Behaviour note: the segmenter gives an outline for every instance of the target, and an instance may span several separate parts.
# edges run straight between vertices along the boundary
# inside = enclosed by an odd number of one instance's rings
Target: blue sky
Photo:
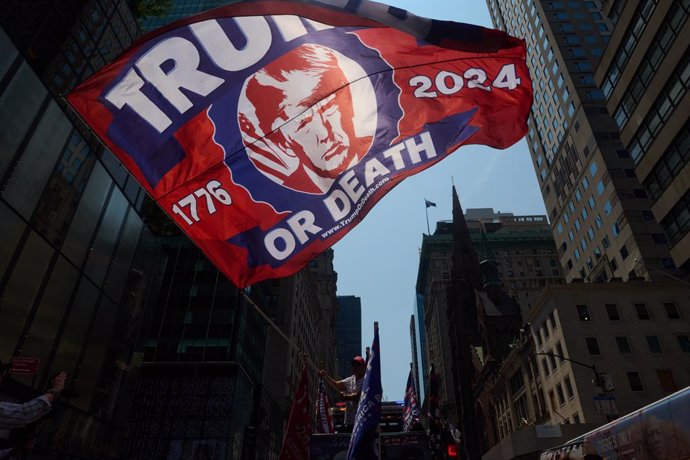
[[[362,299],[362,346],[370,346],[373,338],[373,322],[379,321],[384,398],[402,401],[411,358],[409,335],[410,316],[413,312],[414,296],[422,234],[427,232],[424,199],[436,202],[437,208],[429,207],[429,224],[433,233],[436,221],[451,219],[451,185],[454,180],[464,209],[490,207],[497,211],[521,214],[546,214],[526,142],[523,140],[507,150],[497,150],[480,146],[466,146],[434,166],[402,182],[377,204],[363,221],[335,246],[335,268],[338,273],[338,295],[357,295]],[[402,8],[420,16],[492,27],[485,1],[460,2],[456,0],[387,0],[388,4]]]

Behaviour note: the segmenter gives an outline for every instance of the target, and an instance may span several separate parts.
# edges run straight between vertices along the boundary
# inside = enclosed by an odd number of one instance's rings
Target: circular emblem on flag
[[[273,181],[289,189],[310,194],[322,194],[329,190],[334,181],[342,172],[358,163],[369,152],[377,127],[377,106],[375,92],[367,74],[360,65],[340,52],[322,45],[309,43],[300,45],[263,67],[246,79],[240,93],[237,116],[240,132],[249,158],[256,169]]]

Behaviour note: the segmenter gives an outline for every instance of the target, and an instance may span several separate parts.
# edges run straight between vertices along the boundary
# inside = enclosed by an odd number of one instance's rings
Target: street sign
[[[593,397],[595,408],[597,413],[603,415],[617,415],[617,410],[615,401],[615,397],[611,395],[596,395]]]
[[[562,435],[561,429],[560,425],[536,425],[535,428],[537,438],[548,438],[561,437]]]
[[[19,357],[13,357],[10,361],[9,373],[16,375],[35,375],[37,372],[40,360],[39,358]]]

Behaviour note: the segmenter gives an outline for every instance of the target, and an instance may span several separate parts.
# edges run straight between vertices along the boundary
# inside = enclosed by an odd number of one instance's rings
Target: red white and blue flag
[[[430,450],[433,459],[444,458],[443,432],[446,428],[445,420],[441,413],[438,383],[433,363],[430,368],[429,375],[428,408],[428,420],[429,424],[428,437]]]
[[[350,231],[386,193],[406,177],[434,165],[463,144],[481,144],[504,149],[524,136],[532,97],[523,41],[496,30],[417,17],[403,10],[368,1],[257,0],[235,3],[177,22],[149,34],[67,96],[67,100],[153,198],[219,268],[240,288],[265,279],[291,275]]]
[[[330,411],[329,412],[330,406],[326,391],[325,382],[320,378],[315,410],[315,433],[333,433],[335,432]]]
[[[411,369],[409,374],[405,392],[403,411],[403,431],[407,432],[410,431],[420,423],[420,412],[419,410],[417,393],[415,388],[413,374]]]
[[[355,420],[346,458],[348,460],[376,460],[381,458],[380,451],[380,428],[382,393],[380,353],[378,323],[374,323],[374,336],[363,382],[361,395],[355,418]]]

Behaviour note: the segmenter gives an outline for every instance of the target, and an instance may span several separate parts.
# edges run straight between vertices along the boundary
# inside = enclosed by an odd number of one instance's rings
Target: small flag
[[[309,443],[311,432],[311,421],[309,413],[308,381],[307,368],[305,364],[296,392],[280,454],[279,460],[301,460],[309,458]]]
[[[362,391],[346,459],[351,460],[380,460],[380,447],[379,426],[381,415],[382,387],[381,380],[380,355],[378,328],[378,322],[374,323],[374,337],[362,387]]]
[[[436,207],[436,204],[434,202],[430,201],[427,199],[425,199],[426,208],[432,207]]]
[[[316,404],[315,413],[315,433],[334,433],[334,428],[331,416],[329,410],[330,405],[326,394],[325,383],[322,378],[320,379]]]
[[[433,364],[430,369],[429,378],[428,408],[429,428],[428,439],[429,437],[429,448],[434,459],[441,458],[445,458],[442,441],[442,432],[445,426],[445,422],[441,414],[438,390],[438,384]]]
[[[407,383],[404,400],[403,417],[403,431],[407,432],[412,430],[412,428],[419,424],[420,416],[416,391],[414,384],[414,382],[412,370],[410,370]]]

